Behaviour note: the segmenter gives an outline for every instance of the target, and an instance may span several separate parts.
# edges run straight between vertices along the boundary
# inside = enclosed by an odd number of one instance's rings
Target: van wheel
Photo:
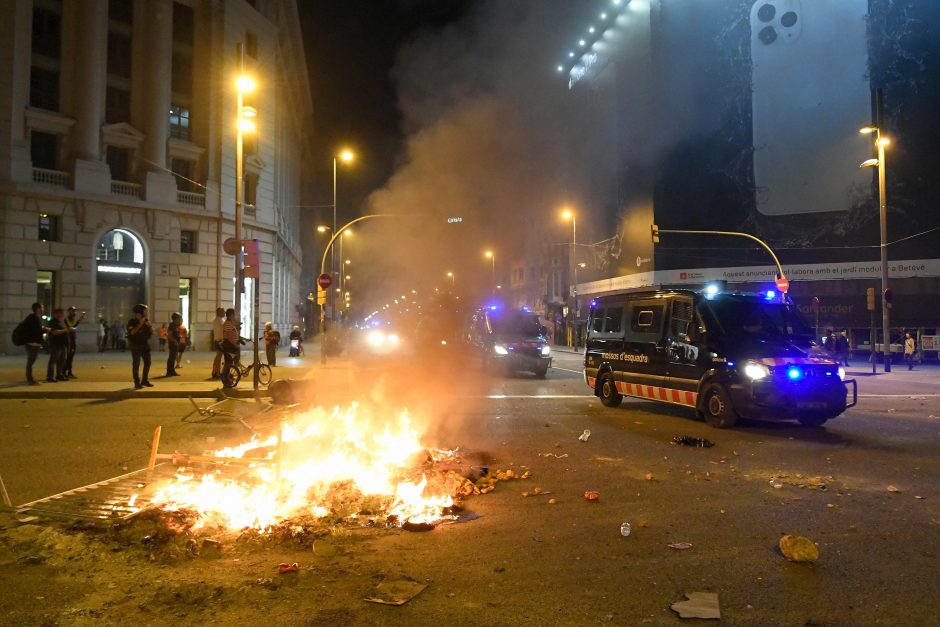
[[[546,364],[545,366],[541,366],[534,370],[534,373],[537,378],[542,379],[546,378],[547,374],[548,367]]]
[[[703,403],[704,417],[707,423],[716,428],[728,428],[733,426],[738,422],[738,417],[732,406],[730,398],[724,387],[719,384],[711,384],[705,390]]]
[[[618,407],[622,404],[623,396],[617,390],[611,373],[605,373],[601,378],[599,384],[599,394],[602,404],[608,407]]]
[[[828,416],[818,415],[807,415],[798,417],[798,422],[804,426],[813,427],[819,427],[823,425],[828,420]]]

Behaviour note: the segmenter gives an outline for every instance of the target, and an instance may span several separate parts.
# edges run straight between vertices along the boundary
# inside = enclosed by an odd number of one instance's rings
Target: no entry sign
[[[775,280],[777,290],[784,294],[788,291],[790,284],[789,280],[784,277],[780,277]]]
[[[326,273],[322,273],[324,274],[319,275],[317,279],[317,283],[319,287],[325,290],[329,288],[332,284],[332,279],[330,275]]]

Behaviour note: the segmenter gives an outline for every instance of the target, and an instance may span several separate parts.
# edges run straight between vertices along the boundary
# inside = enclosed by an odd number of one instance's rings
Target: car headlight
[[[390,334],[387,336],[387,340],[390,345],[397,345],[399,342],[399,337],[395,334]]]
[[[508,351],[506,347],[502,346],[503,345],[496,344],[493,348],[495,353],[499,355],[508,355]]]
[[[367,336],[367,341],[370,346],[375,347],[379,347],[383,345],[385,339],[384,334],[380,331],[371,331]]]
[[[550,345],[546,345],[541,348],[541,355],[544,356],[549,356],[551,352]]]
[[[746,361],[744,367],[744,374],[753,381],[761,380],[770,375],[770,371],[767,366],[753,361]]]
[[[843,367],[839,367],[837,373],[840,380],[844,380],[846,376],[846,372],[844,368]]]

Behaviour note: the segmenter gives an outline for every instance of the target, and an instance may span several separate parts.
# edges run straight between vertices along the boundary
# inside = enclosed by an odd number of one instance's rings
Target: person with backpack
[[[71,332],[65,321],[65,310],[61,308],[56,308],[47,331],[47,342],[49,353],[46,382],[52,383],[65,381],[69,380],[65,375],[65,365],[69,344],[69,336]]]
[[[181,313],[171,313],[171,321],[168,327],[166,327],[166,340],[168,351],[168,356],[166,364],[166,372],[165,377],[179,376],[175,369],[181,341],[180,330],[182,319]]]
[[[149,341],[153,333],[152,325],[147,317],[148,307],[142,303],[133,307],[133,317],[127,322],[127,340],[132,352],[132,373],[136,390],[145,387],[154,387],[149,381],[149,373],[151,365],[151,354]],[[139,372],[141,363],[143,363],[143,371]]]
[[[188,329],[181,321],[178,332],[180,340],[176,360],[176,368],[180,368],[183,353],[186,351],[190,343]]]
[[[36,301],[32,306],[32,312],[14,329],[11,340],[14,345],[24,346],[27,357],[26,368],[26,379],[28,385],[39,385],[39,382],[34,379],[32,369],[34,364],[43,345],[43,333],[49,329],[42,324],[43,310],[43,305]]]

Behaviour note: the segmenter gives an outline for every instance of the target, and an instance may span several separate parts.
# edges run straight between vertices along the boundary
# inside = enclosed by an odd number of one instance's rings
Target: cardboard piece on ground
[[[389,605],[402,606],[416,596],[426,588],[428,584],[421,584],[416,582],[405,580],[395,580],[397,581],[384,582],[376,586],[376,590],[377,596],[364,599],[367,602]]]
[[[720,619],[720,614],[718,593],[694,592],[685,594],[688,600],[673,603],[670,607],[679,614],[680,618]]]

